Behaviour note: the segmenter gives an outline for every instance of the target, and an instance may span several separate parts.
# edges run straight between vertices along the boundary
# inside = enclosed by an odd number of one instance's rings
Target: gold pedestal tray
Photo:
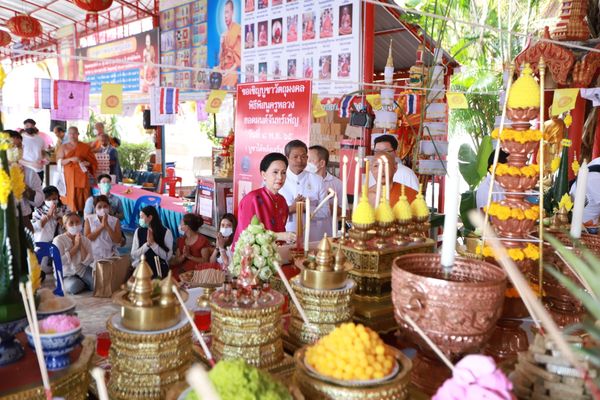
[[[354,321],[369,327],[379,333],[387,333],[397,329],[397,324],[394,315],[394,309],[390,293],[382,296],[361,296],[355,295],[353,303],[355,308],[355,314],[353,318]]]
[[[91,377],[89,373],[92,358],[95,352],[95,337],[91,336],[85,336],[78,359],[72,362],[70,366],[62,370],[50,373],[50,380],[53,396],[57,397],[61,397],[67,400],[86,400]],[[0,398],[4,400],[46,400],[46,396],[42,385],[41,376],[37,385],[30,385],[18,391],[5,391],[1,388],[2,384],[0,382]],[[36,362],[35,367],[37,375],[39,376],[39,369]],[[8,369],[17,364],[14,364],[2,367]],[[25,370],[20,372],[24,374],[29,374],[29,371]],[[31,357],[35,360],[35,354]],[[26,349],[27,352],[34,350]],[[23,362],[22,358],[19,362]],[[26,342],[26,339],[21,342]]]
[[[376,400],[402,400],[408,398],[410,373],[412,366],[411,360],[398,350],[388,346],[388,350],[392,351],[400,366],[400,370],[394,378],[372,386],[352,387],[342,386],[319,379],[310,373],[304,363],[304,359],[306,347],[297,351],[294,357],[296,367],[296,371],[294,375],[294,381],[306,399],[341,400]]]
[[[211,351],[216,361],[223,359],[242,358],[249,364],[257,367],[266,369],[281,362],[284,357],[281,335],[283,330],[281,319],[281,309],[285,299],[282,294],[274,290],[261,294],[261,298],[256,303],[245,305],[240,302],[233,303],[225,299],[224,291],[220,288],[211,297],[211,333],[213,340]]]
[[[115,314],[106,324],[111,338],[111,346],[109,356],[111,367],[111,376],[107,386],[111,399],[121,399],[125,400],[134,399],[163,399],[170,387],[185,378],[185,373],[192,363],[192,347],[191,327],[183,315],[179,322],[173,327],[158,331],[135,331],[127,329],[122,325],[119,314]]]

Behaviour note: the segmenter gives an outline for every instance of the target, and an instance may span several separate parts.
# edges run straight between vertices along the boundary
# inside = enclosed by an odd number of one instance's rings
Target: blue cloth
[[[178,228],[183,218],[183,213],[177,212],[162,208],[163,207],[158,207],[159,215],[164,226],[172,232],[174,240],[175,240],[180,236]],[[130,220],[131,215],[135,204],[135,200],[115,195],[119,197],[124,211],[124,219],[120,222],[125,223]]]

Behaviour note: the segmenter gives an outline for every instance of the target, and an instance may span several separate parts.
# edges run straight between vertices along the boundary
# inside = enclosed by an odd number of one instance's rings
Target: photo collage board
[[[304,78],[313,79],[313,91],[322,97],[337,96],[357,90],[360,79],[360,51],[361,45],[360,0],[242,0],[242,82],[248,83],[284,79]]]

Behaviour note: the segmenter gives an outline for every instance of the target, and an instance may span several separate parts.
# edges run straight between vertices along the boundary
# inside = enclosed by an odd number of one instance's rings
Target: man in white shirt
[[[419,182],[417,177],[413,170],[403,165],[402,161],[396,157],[397,165],[397,170],[393,177],[393,181],[411,188],[417,191],[419,190]],[[385,134],[378,137],[374,140],[374,147],[373,152],[386,152],[396,156],[398,147],[398,140],[392,135]],[[371,175],[369,187],[375,183],[375,179]]]
[[[289,214],[288,221],[286,225],[286,231],[293,232],[296,230],[296,202],[304,202],[307,197],[310,201],[311,215],[318,205],[327,195],[323,181],[321,177],[313,173],[306,171],[308,156],[308,149],[305,143],[299,140],[294,140],[285,145],[285,154],[288,159],[289,164],[285,183],[279,194],[284,196],[289,207]],[[309,239],[311,242],[321,240],[324,234],[331,230],[331,215],[329,207],[323,206],[314,216],[311,221]]]
[[[39,132],[35,126],[35,122],[31,119],[24,120],[25,129],[21,131],[23,148],[23,155],[21,164],[37,173],[43,183],[44,177],[44,161],[45,157],[43,151],[47,147],[43,138],[37,133]]]
[[[482,208],[487,206],[488,197],[491,180],[491,173],[489,173],[489,169],[493,164],[495,154],[494,150],[490,155],[488,159],[488,173],[486,177],[481,181],[476,191],[476,200],[477,208]],[[505,198],[504,193],[504,189],[497,182],[494,182],[494,187],[492,197],[492,201],[497,202],[501,201]],[[508,154],[502,150],[500,150],[499,158],[498,163],[503,164],[507,163]]]
[[[600,210],[600,157],[599,157],[592,160],[588,165],[589,172],[587,180],[585,205],[583,213],[583,224],[587,227],[595,227],[599,224]],[[575,181],[570,189],[570,195],[574,198],[578,181]]]
[[[338,198],[338,204],[341,208],[342,201],[343,187],[342,181],[337,177],[331,174],[327,170],[327,166],[329,162],[329,152],[326,148],[316,145],[309,148],[308,157],[308,163],[306,169],[309,172],[314,173],[323,178],[325,190],[328,194],[329,189],[333,189]],[[332,236],[331,228],[328,228],[327,235]],[[330,209],[333,205],[333,198],[329,201]]]

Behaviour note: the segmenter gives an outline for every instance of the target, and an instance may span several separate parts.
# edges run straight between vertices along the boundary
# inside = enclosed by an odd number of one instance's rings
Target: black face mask
[[[26,127],[25,132],[32,135],[37,134],[38,131],[40,131],[36,128],[34,127],[32,128],[27,128]]]
[[[210,75],[209,83],[210,85],[210,89],[216,90],[220,88],[222,83],[222,74],[218,72],[212,72]]]

